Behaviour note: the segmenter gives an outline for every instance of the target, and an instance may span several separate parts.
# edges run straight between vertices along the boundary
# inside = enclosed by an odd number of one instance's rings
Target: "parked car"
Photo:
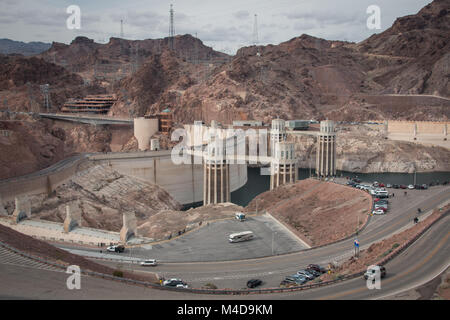
[[[410,184],[409,186],[408,184],[408,189],[411,190],[415,188],[414,185]]]
[[[401,188],[400,187],[399,185],[395,184],[394,185],[393,183],[392,188],[397,189]]]
[[[166,280],[163,282],[163,286],[171,287],[182,288],[188,288],[188,285],[180,279],[174,278]]]
[[[381,215],[385,214],[385,211],[381,209],[375,209],[377,210],[373,210],[372,213],[372,214],[377,215]]]
[[[304,269],[309,273],[313,275],[314,277],[318,277],[322,274],[321,273],[316,271],[316,270],[308,268]]]
[[[374,268],[367,270],[364,274],[364,279],[367,280],[369,278],[374,276],[377,270]],[[380,277],[383,278],[386,276],[386,270],[384,266],[379,265],[378,267],[380,268]]]
[[[156,259],[148,259],[143,261],[139,264],[142,266],[156,266],[157,264],[157,263]]]
[[[302,269],[302,270],[297,271],[297,274],[306,278],[309,280],[312,280],[316,277],[307,271]]]
[[[263,282],[259,279],[251,279],[247,281],[247,287],[250,288],[254,288],[261,285],[262,283]]]
[[[390,183],[386,184],[386,188],[392,188],[393,187],[392,184],[388,184]]]
[[[376,203],[375,205],[374,203],[374,208],[377,209],[381,209],[379,208],[383,209],[383,208],[387,210],[388,208],[388,207],[387,203]]]
[[[400,185],[400,189],[407,189],[407,186],[405,185]]]
[[[426,189],[424,190],[428,189],[428,186],[426,184],[422,184],[421,187],[421,189]]]
[[[309,280],[305,278],[298,275],[293,275],[291,276],[287,276],[280,284],[281,286],[286,285],[292,284],[301,285],[307,282]]]
[[[309,269],[311,269],[321,273],[326,273],[327,271],[327,270],[319,265],[315,264],[310,264],[306,267]]]
[[[384,187],[386,186],[382,183],[379,183],[378,187]]]

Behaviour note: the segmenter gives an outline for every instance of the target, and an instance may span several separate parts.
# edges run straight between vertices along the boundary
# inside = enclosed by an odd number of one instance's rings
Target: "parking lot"
[[[302,250],[307,247],[276,221],[266,215],[249,217],[246,221],[242,222],[233,219],[214,222],[197,230],[176,239],[149,247],[149,246],[130,249],[133,256],[143,258],[152,258],[167,262],[180,262],[221,261],[247,259],[269,256],[273,254],[283,254]],[[251,231],[255,234],[253,240],[235,243],[229,243],[228,238],[230,234],[243,231]],[[130,252],[124,254],[126,257]]]

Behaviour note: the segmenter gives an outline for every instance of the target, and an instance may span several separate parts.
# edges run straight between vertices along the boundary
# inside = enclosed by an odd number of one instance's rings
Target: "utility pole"
[[[123,21],[121,18],[120,22],[121,26],[120,27],[120,36],[123,40],[124,36],[123,27]]]
[[[274,255],[274,237],[276,233],[275,231],[272,231],[272,255]]]
[[[169,35],[169,46],[170,50],[174,50],[174,33],[175,35],[174,28],[174,13],[173,6],[171,3],[170,8],[170,18]]]
[[[309,178],[311,178],[311,162],[310,153],[309,156]]]
[[[198,42],[197,44],[198,40],[197,33],[196,31],[195,36],[194,53],[194,64],[198,64]]]

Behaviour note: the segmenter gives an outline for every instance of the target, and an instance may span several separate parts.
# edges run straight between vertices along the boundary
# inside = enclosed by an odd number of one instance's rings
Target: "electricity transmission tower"
[[[254,17],[253,35],[253,44],[256,46],[257,45],[259,41],[258,40],[258,33],[257,18],[257,14],[255,14]]]
[[[49,84],[45,84],[40,86],[41,92],[43,93],[44,97],[44,103],[46,110],[47,113],[49,113],[51,106],[50,97],[50,93],[49,95],[50,88]]]
[[[134,48],[134,55],[133,64],[132,69],[133,67],[133,72],[136,72],[138,70],[139,66],[139,44],[140,43],[136,42]]]
[[[174,48],[174,36],[175,32],[174,31],[174,13],[173,6],[171,3],[170,8],[170,18],[169,35],[169,46],[170,50],[173,50]]]

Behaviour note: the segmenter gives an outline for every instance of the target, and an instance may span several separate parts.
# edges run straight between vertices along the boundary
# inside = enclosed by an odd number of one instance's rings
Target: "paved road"
[[[311,263],[316,263],[325,265],[332,261],[341,261],[350,257],[353,253],[353,238],[327,246],[310,250],[305,250],[295,253],[257,259],[251,259],[243,254],[249,251],[250,247],[242,251],[241,260],[217,262],[165,263],[151,269],[166,277],[180,277],[195,287],[199,287],[208,282],[212,282],[220,288],[233,288],[238,289],[243,287],[249,278],[258,277],[264,281],[263,287],[277,287],[284,276],[291,274]],[[360,234],[359,239],[362,249],[369,247],[372,243],[377,242],[404,228],[412,225],[412,221],[417,213],[417,208],[421,208],[424,214],[450,198],[450,186],[431,188],[427,190],[414,190],[408,191],[408,196],[400,195],[390,199],[391,208],[387,215],[379,216],[374,216],[365,230]],[[147,269],[134,265],[124,263],[121,267],[143,270]],[[99,261],[98,262],[116,266],[117,262]],[[198,249],[205,250],[210,247],[206,245]],[[198,238],[204,242],[206,238]],[[160,258],[152,254],[152,258]]]
[[[273,299],[379,299],[427,282],[435,275],[446,269],[450,263],[450,233],[449,229],[450,217],[448,216],[436,224],[403,253],[386,265],[388,276],[382,281],[381,290],[368,290],[365,286],[365,281],[361,279],[356,279],[325,287],[300,292],[262,295],[238,296],[223,296],[201,295],[179,292],[171,292],[134,286],[112,281],[83,276],[81,282],[81,290],[68,290],[66,286],[67,274],[39,268],[32,268],[6,264],[0,262],[0,299],[210,299],[252,299],[256,300]]]
[[[25,180],[49,174],[50,173],[61,170],[72,165],[76,162],[84,158],[87,158],[92,153],[81,153],[68,158],[66,158],[48,167],[38,171],[25,175],[6,179],[0,180],[0,184],[6,184],[11,182]]]

